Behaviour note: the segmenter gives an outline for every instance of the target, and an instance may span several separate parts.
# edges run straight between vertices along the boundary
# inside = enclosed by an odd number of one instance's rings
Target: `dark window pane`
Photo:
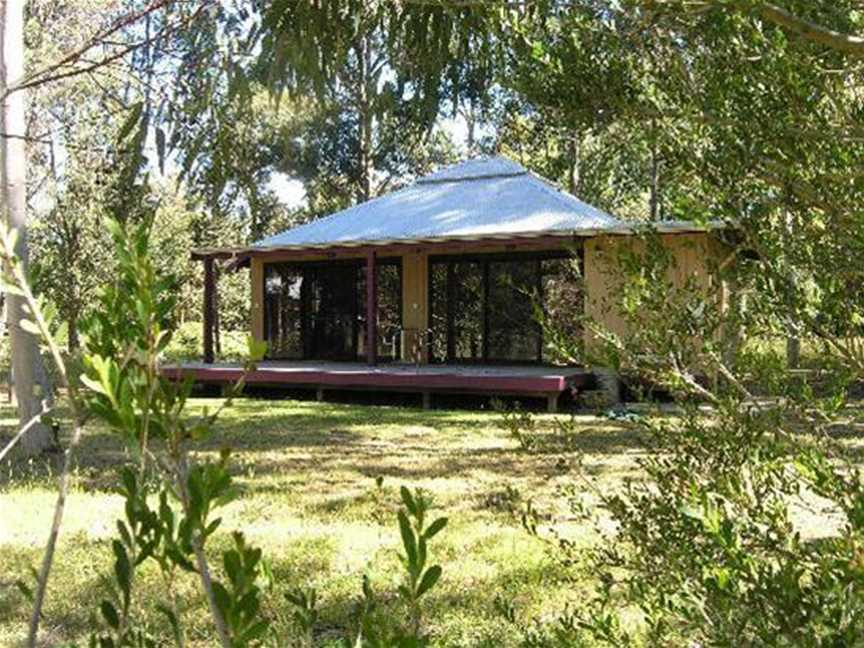
[[[378,340],[377,357],[382,360],[398,360],[400,351],[400,340],[402,324],[402,288],[401,263],[382,263],[378,268]]]
[[[266,264],[265,268],[264,309],[265,336],[269,346],[269,357],[276,359],[312,359],[352,361],[365,354],[366,300],[365,261],[334,262],[324,262]],[[382,360],[394,359],[393,350],[398,352],[401,323],[401,263],[386,261],[378,266],[378,291],[379,353]]]
[[[312,266],[304,270],[306,307],[305,312],[305,339],[307,351],[306,357],[313,359],[342,360],[353,360],[357,357],[358,335],[358,313],[360,305],[360,268],[358,264],[357,263]]]
[[[303,357],[303,347],[301,337],[301,298],[302,274],[296,269],[280,265],[266,265],[265,270],[264,297],[264,316],[265,338],[268,344],[268,355],[273,358],[298,359]]]
[[[452,272],[450,282],[453,295],[451,300],[452,312],[451,316],[453,337],[451,350],[454,360],[481,360],[483,356],[483,310],[484,292],[483,269],[482,264],[471,262],[452,263]]]
[[[488,325],[489,329],[488,354],[489,359],[521,361],[537,361],[540,349],[540,328],[534,316],[534,309],[537,299],[539,261],[535,259],[524,259],[513,261],[497,261],[489,263]]]
[[[543,361],[551,363],[564,362],[578,362],[583,356],[582,350],[583,332],[582,321],[585,293],[578,259],[574,258],[546,259],[542,263],[544,313],[546,342],[543,349]]]
[[[430,330],[429,339],[429,351],[430,361],[443,362],[447,360],[448,332],[448,322],[449,316],[447,296],[447,263],[430,263],[430,284],[429,289],[430,313],[429,326]]]
[[[483,359],[483,307],[484,295],[483,264],[476,262],[449,260],[439,260],[430,263],[430,359],[437,362],[450,361],[476,361]]]

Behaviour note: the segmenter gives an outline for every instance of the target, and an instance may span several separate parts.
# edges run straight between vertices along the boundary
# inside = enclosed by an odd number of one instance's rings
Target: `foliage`
[[[679,275],[654,233],[621,249],[618,268],[624,285],[615,307],[628,326],[614,334],[595,325],[594,349],[628,377],[669,390],[679,406],[675,418],[657,412],[631,421],[651,441],[640,464],[644,476],[611,493],[594,487],[591,474],[579,468],[580,481],[589,487],[602,515],[578,498],[572,501],[572,514],[595,525],[600,541],[586,553],[600,583],[592,597],[540,633],[575,642],[587,639],[610,645],[854,645],[861,633],[860,509],[864,494],[855,457],[845,455],[831,433],[861,420],[849,389],[860,374],[853,357],[829,354],[825,379],[817,372],[801,377],[737,344],[737,338],[759,339],[769,303],[779,319],[789,313],[776,307],[784,295],[763,288],[761,267],[748,263],[714,270],[711,286],[734,280],[736,286],[761,285],[755,297],[765,301],[749,310],[723,307],[712,292]],[[818,507],[836,522],[816,530],[803,525],[801,512]],[[555,551],[563,561],[575,561],[586,554],[562,540]],[[832,339],[827,348],[842,349],[848,331],[833,327]],[[840,314],[823,301],[820,306],[827,320]],[[517,419],[509,414],[504,423],[522,429]],[[815,280],[811,285],[816,295],[820,287]]]
[[[98,604],[104,629],[92,631],[90,646],[156,646],[156,640],[136,621],[135,574],[146,561],[155,563],[164,581],[166,603],[155,604],[170,625],[177,646],[185,645],[185,625],[174,588],[179,571],[198,574],[220,645],[237,647],[255,645],[269,633],[270,622],[262,615],[261,550],[250,546],[241,532],[232,533],[232,546],[222,553],[222,578],[213,573],[205,549],[222,522],[216,511],[237,496],[229,469],[230,449],[221,450],[219,461],[195,462],[189,451],[212,435],[220,410],[190,419],[185,410],[192,382],[177,383],[160,375],[159,360],[171,339],[171,311],[175,305],[172,277],[159,274],[148,249],[150,222],[136,227],[109,221],[106,225],[115,243],[117,280],[100,291],[99,306],[84,323],[83,372],[80,385],[70,383],[70,398],[78,426],[91,419],[100,421],[122,438],[136,460],[135,465],[121,467],[119,493],[124,501],[125,519],[117,522],[117,538],[110,543],[114,554],[112,596]],[[397,628],[391,637],[391,626],[372,614],[375,604],[368,582],[364,587],[364,613],[360,621],[362,633],[357,645],[425,645],[427,640],[421,635],[420,598],[435,586],[443,571],[439,565],[427,566],[427,542],[446,526],[446,517],[427,524],[427,513],[432,503],[426,495],[403,488],[400,495],[406,508],[397,515],[404,548],[405,583],[398,589],[411,618],[407,629]],[[308,635],[315,623],[314,594],[288,595],[298,609],[298,620]],[[51,566],[50,551],[47,566],[39,576],[35,618],[41,617],[41,606]],[[30,304],[35,320],[44,320],[36,302]],[[260,357],[263,348],[250,341],[250,353]],[[50,336],[50,327],[39,325],[39,333]],[[56,352],[56,343],[49,336],[46,340]],[[55,533],[59,531],[59,519],[55,519]]]
[[[431,641],[423,632],[420,599],[436,586],[443,572],[440,565],[427,566],[428,554],[428,542],[447,526],[447,518],[438,518],[427,525],[426,516],[432,504],[429,496],[418,489],[413,493],[404,486],[399,490],[403,508],[396,514],[404,553],[399,556],[405,571],[403,584],[398,587],[399,595],[408,612],[408,623],[405,627],[387,621],[382,612],[378,610],[378,605],[375,595],[367,578],[363,582],[363,597],[357,646],[369,646],[373,648],[389,646],[404,648],[427,646]]]
[[[116,597],[99,605],[107,630],[92,635],[91,646],[155,645],[130,618],[135,568],[152,557],[162,572],[171,606],[162,606],[182,646],[182,629],[171,587],[177,568],[197,572],[210,603],[210,610],[222,645],[246,646],[267,629],[258,616],[257,588],[253,583],[260,554],[245,545],[241,536],[235,536],[235,547],[223,556],[229,587],[212,578],[203,547],[222,521],[211,513],[233,497],[225,452],[218,463],[197,464],[190,462],[188,443],[209,436],[219,412],[191,420],[183,413],[192,382],[177,383],[164,378],[159,371],[160,356],[171,339],[171,312],[175,304],[172,278],[160,273],[148,249],[152,218],[137,226],[108,221],[104,224],[112,236],[116,255],[116,280],[100,289],[99,305],[84,323],[83,373],[79,383],[68,376],[60,350],[51,334],[50,319],[34,300],[20,271],[12,277],[13,287],[27,297],[32,321],[21,324],[42,335],[66,383],[76,429],[75,441],[88,419],[101,420],[123,438],[137,460],[137,472],[125,467],[121,472],[122,494],[126,501],[126,520],[118,523],[119,538],[113,542]],[[52,534],[39,577],[29,641],[35,641],[66,494],[69,459],[75,442],[67,452]],[[149,508],[146,476],[157,477],[159,504],[158,513]],[[264,350],[251,343],[251,352],[260,356]]]

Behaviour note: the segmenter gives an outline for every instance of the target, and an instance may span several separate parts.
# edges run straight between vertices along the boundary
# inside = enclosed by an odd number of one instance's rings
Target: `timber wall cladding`
[[[264,341],[264,265],[261,259],[252,258],[250,262],[251,298],[251,321],[252,335],[255,340],[260,341]]]
[[[644,242],[630,237],[610,235],[586,239],[584,251],[585,258],[584,267],[586,290],[586,316],[617,335],[626,335],[627,327],[620,310],[621,291],[623,279],[622,272],[618,267],[618,255],[630,246],[630,250],[637,252],[644,249]],[[674,286],[681,287],[689,280],[693,279],[698,287],[706,291],[719,290],[719,286],[714,285],[711,269],[722,262],[728,252],[723,244],[707,233],[689,233],[685,234],[662,234],[660,239],[664,247],[671,252],[675,262],[669,272]],[[593,340],[590,331],[586,330],[586,343],[590,344]]]
[[[426,253],[419,252],[406,254],[402,257],[403,289],[402,324],[403,330],[401,356],[404,361],[413,361],[426,362],[428,358],[428,353],[426,341],[426,331],[428,327],[428,257]]]

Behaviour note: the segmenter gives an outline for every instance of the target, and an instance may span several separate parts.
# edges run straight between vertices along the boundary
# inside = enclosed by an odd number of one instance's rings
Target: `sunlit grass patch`
[[[230,465],[240,497],[219,511],[223,521],[209,548],[218,573],[219,553],[229,546],[229,531],[242,530],[253,544],[262,547],[273,579],[265,594],[264,611],[282,638],[295,633],[284,592],[300,585],[317,589],[321,616],[316,635],[318,646],[332,645],[353,631],[362,578],[366,574],[385,605],[393,605],[401,573],[399,554],[401,544],[395,520],[401,485],[425,489],[435,501],[435,514],[449,516],[449,526],[434,540],[433,559],[445,567],[441,582],[425,602],[428,627],[437,645],[514,645],[515,639],[497,607],[502,597],[518,608],[522,620],[550,617],[575,599],[577,574],[554,560],[548,543],[531,536],[522,527],[520,512],[529,501],[543,513],[546,524],[567,521],[562,485],[573,482],[572,467],[586,465],[599,484],[613,487],[634,470],[634,458],[642,450],[624,425],[588,415],[575,420],[575,446],[551,453],[527,453],[499,426],[499,416],[491,412],[454,411],[271,400],[240,399],[225,413],[217,436],[201,444],[196,453],[199,460],[215,459],[225,445],[234,448]],[[104,580],[111,567],[110,539],[123,506],[112,491],[120,466],[130,460],[118,439],[98,426],[87,432],[76,460],[73,486],[46,608],[46,636],[54,643],[85,638],[100,600],[110,595]],[[15,645],[25,633],[28,607],[13,585],[40,557],[54,505],[58,456],[2,470],[0,480],[0,645]],[[194,575],[182,574],[174,587],[189,629],[189,646],[213,646],[212,626]],[[137,579],[137,618],[157,635],[167,639],[165,624],[152,605],[169,595],[157,571],[145,566]],[[562,417],[539,415],[540,433],[551,433]],[[193,400],[191,411],[218,407],[219,399]]]

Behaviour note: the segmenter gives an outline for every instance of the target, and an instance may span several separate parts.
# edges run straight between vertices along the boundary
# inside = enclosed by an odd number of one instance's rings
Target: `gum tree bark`
[[[26,146],[25,91],[19,90],[7,93],[7,88],[13,87],[24,75],[24,0],[0,0],[0,88],[3,94],[2,109],[2,136],[0,140],[0,197],[3,213],[8,226],[19,232],[15,252],[26,270],[28,260],[26,196]],[[19,323],[25,315],[23,297],[7,293],[7,323],[11,348],[11,362],[19,417],[22,427],[42,410],[37,387],[39,378],[45,374],[35,336],[22,329]],[[40,423],[33,426],[20,440],[19,451],[26,455],[37,454],[53,446],[53,432],[45,425]]]

